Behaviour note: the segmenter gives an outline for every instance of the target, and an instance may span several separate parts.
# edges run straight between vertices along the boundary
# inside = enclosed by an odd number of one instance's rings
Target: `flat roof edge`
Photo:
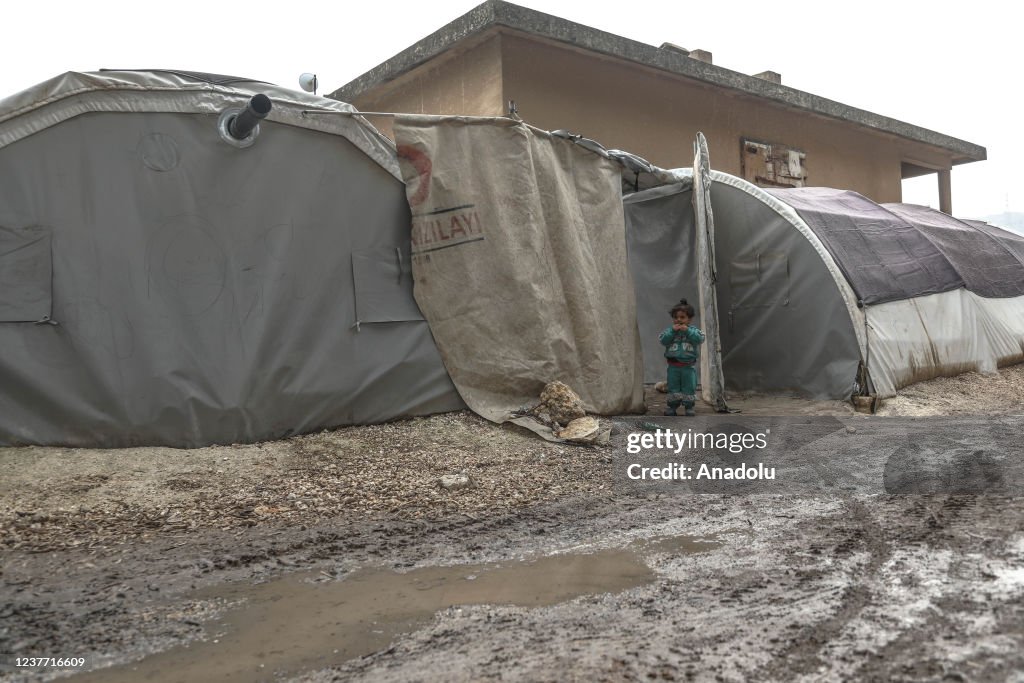
[[[371,88],[394,79],[448,50],[464,39],[496,26],[504,26],[524,33],[625,60],[768,100],[815,114],[856,124],[885,133],[938,147],[954,153],[954,165],[987,159],[987,150],[982,146],[914,125],[715,65],[557,17],[499,0],[488,0],[393,57],[331,93],[328,97],[350,102]]]
[[[507,3],[488,0],[372,69],[327,95],[330,98],[350,102],[368,90],[378,85],[395,79],[431,59],[442,54],[458,43],[468,38],[500,23],[498,10]]]

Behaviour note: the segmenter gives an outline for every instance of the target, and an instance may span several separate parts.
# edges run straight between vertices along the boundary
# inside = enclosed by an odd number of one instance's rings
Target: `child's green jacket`
[[[676,332],[671,325],[660,334],[660,343],[666,347],[664,355],[668,359],[688,364],[696,362],[699,357],[699,345],[705,341],[705,334],[695,326],[689,325],[686,331]]]

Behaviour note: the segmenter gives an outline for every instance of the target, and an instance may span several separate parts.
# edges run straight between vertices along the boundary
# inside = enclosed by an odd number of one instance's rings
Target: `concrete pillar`
[[[937,172],[938,180],[938,188],[940,211],[952,216],[951,197],[951,170],[941,170]]]

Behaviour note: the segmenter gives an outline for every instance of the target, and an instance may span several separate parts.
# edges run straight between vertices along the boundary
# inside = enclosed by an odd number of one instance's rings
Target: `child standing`
[[[704,342],[705,336],[701,330],[690,324],[695,314],[694,307],[683,298],[669,311],[674,323],[660,334],[660,343],[666,347],[665,354],[668,363],[667,376],[668,406],[664,414],[668,416],[675,416],[677,408],[682,404],[685,409],[685,416],[694,416],[695,395],[697,380],[696,364],[699,358],[699,345]]]

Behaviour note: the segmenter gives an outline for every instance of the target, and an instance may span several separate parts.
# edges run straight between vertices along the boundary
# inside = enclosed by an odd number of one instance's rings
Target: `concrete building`
[[[692,141],[699,130],[707,136],[713,167],[763,186],[824,186],[854,190],[877,202],[901,202],[903,178],[936,173],[941,210],[952,213],[951,166],[986,159],[985,147],[787,87],[776,72],[747,75],[714,65],[710,51],[688,50],[668,43],[655,47],[498,0],[488,1],[329,95],[351,103],[363,111],[494,116],[506,114],[511,100],[526,122],[549,131],[564,128],[596,140],[608,147],[634,152],[665,168],[692,164]],[[373,122],[390,135],[390,119],[378,116]]]

